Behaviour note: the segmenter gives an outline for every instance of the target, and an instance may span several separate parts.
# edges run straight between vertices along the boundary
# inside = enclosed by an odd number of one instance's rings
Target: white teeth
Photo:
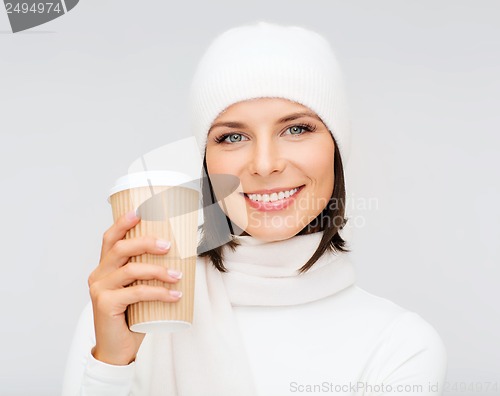
[[[282,191],[278,193],[266,194],[250,194],[246,195],[253,201],[272,202],[286,198],[288,198],[293,195],[298,191],[298,187],[288,191]]]

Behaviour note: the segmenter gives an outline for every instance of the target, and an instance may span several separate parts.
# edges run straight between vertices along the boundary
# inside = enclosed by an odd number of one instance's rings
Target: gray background
[[[57,395],[60,391],[67,353],[78,316],[88,300],[87,276],[98,263],[102,233],[113,223],[106,195],[113,181],[127,171],[129,164],[142,154],[187,135],[186,93],[198,58],[215,35],[234,25],[261,20],[304,25],[324,34],[333,45],[344,71],[353,117],[353,151],[347,168],[348,192],[355,203],[373,197],[379,205],[350,211],[360,224],[351,228],[351,247],[360,286],[416,312],[433,325],[444,340],[449,354],[448,385],[494,382],[500,387],[499,257],[499,148],[500,30],[498,1],[310,1],[186,2],[109,0],[102,2],[82,1],[69,14],[26,32],[11,34],[6,13],[0,10],[0,147],[2,278],[0,289],[1,327],[0,391],[1,395]],[[459,390],[448,394],[489,395],[493,392]]]

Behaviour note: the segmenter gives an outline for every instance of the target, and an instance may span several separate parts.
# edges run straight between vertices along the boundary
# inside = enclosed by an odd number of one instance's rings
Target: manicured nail
[[[156,242],[156,246],[160,249],[162,250],[166,250],[170,248],[171,244],[169,241],[158,239]]]
[[[168,274],[172,277],[173,277],[177,279],[181,279],[182,277],[182,272],[175,270],[168,270]]]
[[[182,292],[180,291],[174,290],[170,290],[169,292],[172,297],[174,297],[178,298],[182,297]]]

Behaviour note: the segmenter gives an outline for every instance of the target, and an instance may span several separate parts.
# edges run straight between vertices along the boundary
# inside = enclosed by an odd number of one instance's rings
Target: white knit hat
[[[209,47],[200,61],[192,82],[190,97],[192,132],[196,138],[203,159],[204,158],[208,130],[219,114],[232,104],[245,100],[263,97],[276,97],[288,99],[308,107],[320,117],[333,135],[337,143],[343,162],[347,162],[350,143],[350,122],[341,73],[338,63],[330,46],[326,39],[317,33],[298,26],[285,26],[264,22],[241,26],[228,30],[216,38]]]

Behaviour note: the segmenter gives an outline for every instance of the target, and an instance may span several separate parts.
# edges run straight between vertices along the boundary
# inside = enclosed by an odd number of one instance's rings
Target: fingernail
[[[156,246],[160,249],[162,250],[166,250],[170,248],[171,244],[169,241],[158,239],[156,242]]]
[[[136,211],[134,210],[129,212],[126,215],[126,216],[129,221],[133,221],[137,220],[138,216],[136,215]]]
[[[180,291],[174,290],[170,290],[169,292],[172,297],[174,297],[178,298],[182,297],[182,292]]]
[[[168,274],[173,277],[177,279],[181,279],[182,277],[182,272],[175,270],[168,270]]]

